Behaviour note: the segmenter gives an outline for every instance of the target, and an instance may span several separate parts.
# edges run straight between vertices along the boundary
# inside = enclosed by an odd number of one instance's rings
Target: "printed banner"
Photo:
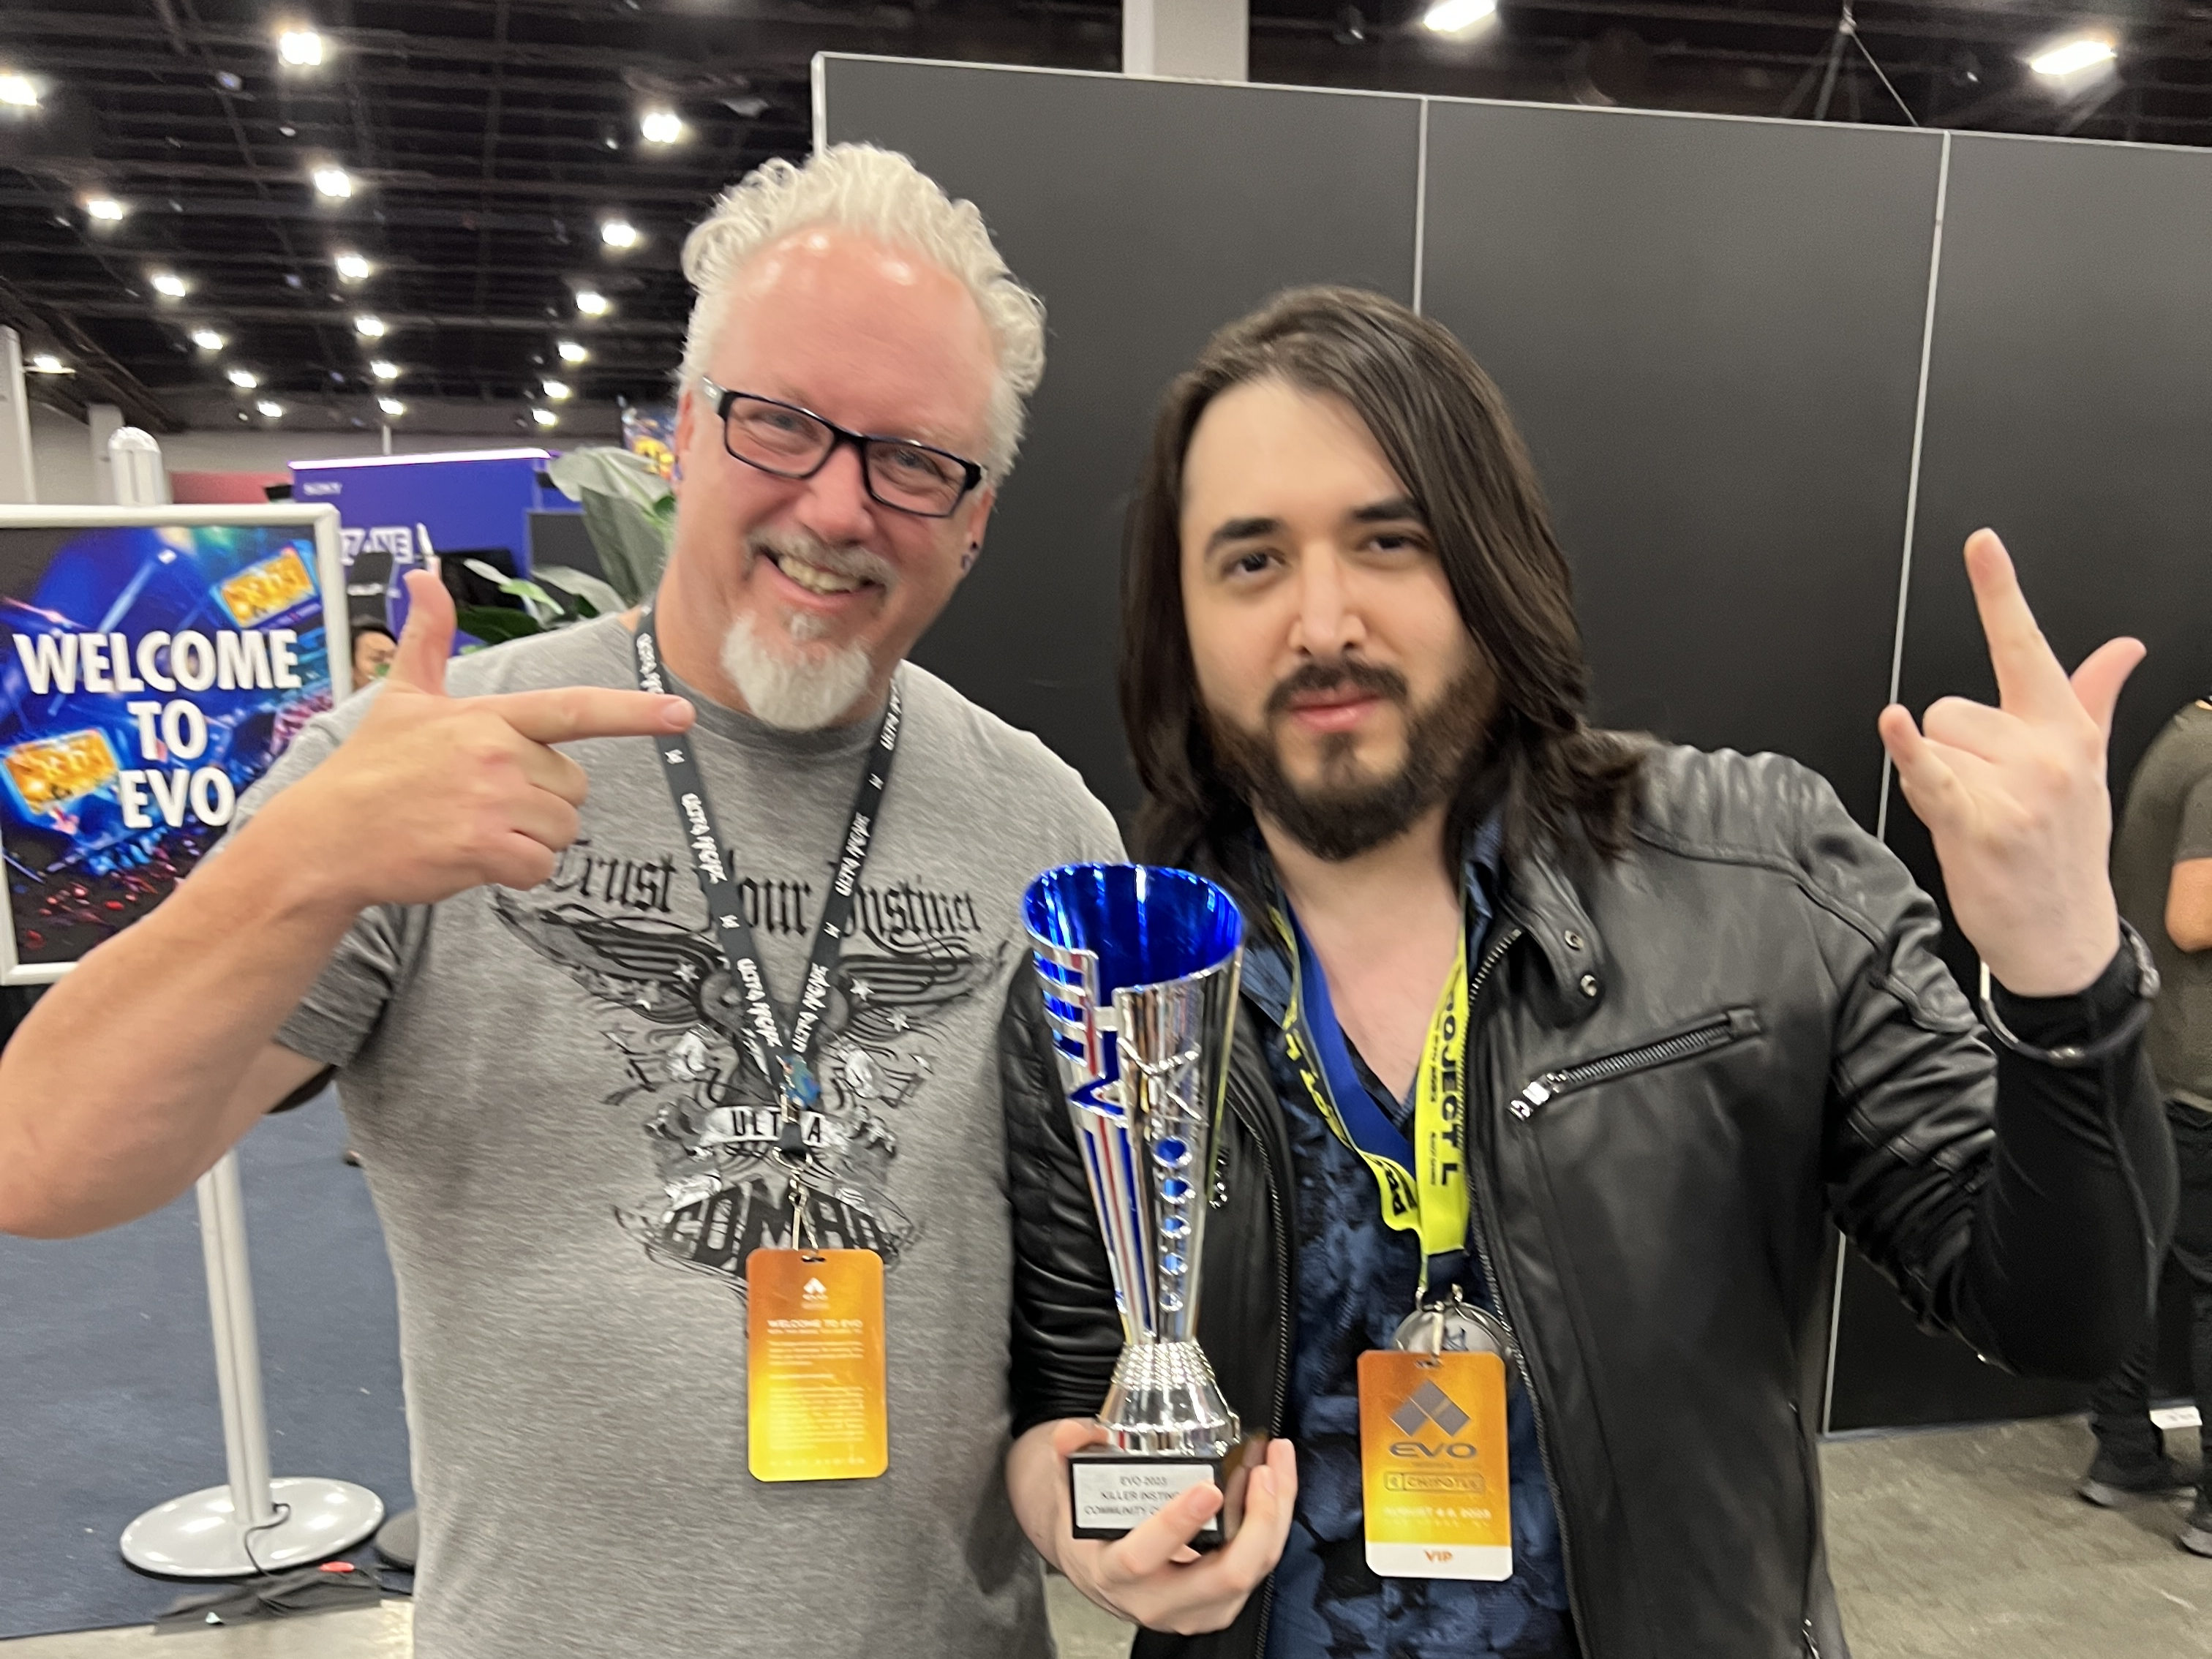
[[[308,719],[333,702],[313,532],[307,525],[0,527],[0,851],[4,851],[15,958],[22,966],[70,963],[160,902],[221,836],[241,794],[261,776]]]
[[[673,477],[676,408],[673,403],[651,405],[625,404],[621,412],[625,447],[645,459],[665,479]]]

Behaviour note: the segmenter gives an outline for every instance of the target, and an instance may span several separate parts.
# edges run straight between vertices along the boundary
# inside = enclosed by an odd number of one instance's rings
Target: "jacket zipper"
[[[1793,1435],[1796,1441],[1802,1481],[1806,1495],[1806,1508],[1808,1529],[1804,1579],[1804,1611],[1801,1621],[1801,1636],[1806,1659],[1822,1659],[1812,1617],[1813,1574],[1820,1547],[1820,1511],[1815,1496],[1817,1479],[1816,1456],[1805,1433],[1801,1407],[1795,1401],[1791,1404]]]
[[[1470,1178],[1470,1195],[1476,1199],[1472,1228],[1478,1257],[1486,1284],[1492,1287],[1512,1340],[1508,1346],[1530,1401],[1545,1480],[1559,1529],[1562,1565],[1565,1568],[1571,1612],[1577,1633],[1589,1630],[1576,1587],[1567,1517],[1550,1449],[1543,1406],[1518,1333],[1522,1324],[1512,1305],[1510,1286],[1498,1271],[1487,1237],[1486,1216],[1491,1209],[1489,1196]],[[1510,927],[1486,951],[1468,989],[1471,1022],[1480,994],[1493,968],[1525,931],[1517,926]],[[1481,1159],[1468,1158],[1470,1176],[1482,1166]]]
[[[1700,1054],[1755,1034],[1759,1028],[1756,1014],[1750,1009],[1732,1009],[1678,1035],[1545,1073],[1528,1083],[1508,1106],[1514,1117],[1527,1121],[1535,1110],[1559,1095]]]
[[[1734,1010],[1680,1035],[1572,1066],[1549,1072],[1529,1084],[1508,1105],[1515,1118],[1527,1121],[1536,1107],[1562,1093],[1721,1047],[1757,1030],[1756,1017],[1749,1010]],[[1531,1402],[1546,1477],[1558,1521],[1572,1619],[1587,1652],[1589,1628],[1576,1585],[1571,1537],[1544,1423],[1544,1408],[1525,1357],[1525,1346],[1516,1336],[1512,1348]],[[1484,1230],[1478,1224],[1476,1237],[1480,1261],[1509,1325],[1517,1331],[1521,1322],[1514,1304],[1516,1285],[1495,1269]],[[1807,1632],[1810,1659],[1821,1659]],[[1480,1160],[1469,1159],[1470,1170],[1483,1168]]]
[[[1246,1117],[1246,1127],[1252,1134],[1263,1166],[1263,1182],[1277,1242],[1277,1280],[1279,1307],[1278,1357],[1269,1423],[1270,1435],[1279,1434],[1286,1396],[1292,1305],[1286,1223],[1267,1137],[1261,1123]],[[1275,1590],[1275,1575],[1271,1571],[1263,1583],[1258,1623],[1261,1645],[1264,1650]],[[1217,1163],[1217,1205],[1226,1200],[1225,1182]]]

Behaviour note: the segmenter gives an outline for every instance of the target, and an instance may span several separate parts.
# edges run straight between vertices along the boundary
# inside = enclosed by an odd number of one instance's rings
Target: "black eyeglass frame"
[[[852,446],[859,457],[863,486],[871,499],[887,508],[924,519],[940,520],[951,517],[988,475],[983,465],[944,449],[913,439],[854,432],[803,406],[783,400],[726,388],[702,374],[698,384],[711,400],[723,434],[725,452],[733,459],[773,476],[802,481],[817,475],[843,446]],[[731,445],[727,422],[728,413],[740,398],[801,415],[829,431],[833,440],[817,463],[804,471],[788,471],[738,453]],[[951,503],[942,513],[932,513],[884,498],[876,489],[870,464],[870,446],[880,444],[921,451],[953,464],[962,471],[962,483]]]

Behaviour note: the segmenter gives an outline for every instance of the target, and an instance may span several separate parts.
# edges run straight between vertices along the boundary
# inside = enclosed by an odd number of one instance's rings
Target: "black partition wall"
[[[1498,380],[1531,442],[1574,565],[1604,720],[1705,745],[1783,750],[1815,767],[1936,886],[1910,811],[1889,802],[1875,719],[1899,673],[1908,702],[1988,687],[1957,550],[1976,522],[2007,529],[2055,642],[2073,656],[2124,625],[2159,653],[2124,708],[2116,778],[2170,710],[2212,679],[2192,656],[2212,506],[2212,155],[2128,147],[825,57],[817,66],[817,136],[894,147],[982,210],[1015,270],[1045,297],[1051,318],[1049,369],[981,564],[917,654],[971,695],[1060,749],[1117,810],[1134,804],[1114,707],[1115,595],[1121,516],[1159,390],[1212,330],[1282,286],[1352,281],[1407,300],[1453,328]],[[1912,1325],[1888,1287],[1855,1261],[1839,1274],[1831,1426],[1975,1419],[2070,1407],[2081,1392],[2019,1382]]]

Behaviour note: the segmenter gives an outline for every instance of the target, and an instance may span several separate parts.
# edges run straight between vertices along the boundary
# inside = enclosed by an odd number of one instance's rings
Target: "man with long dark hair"
[[[1937,909],[1814,774],[1779,757],[1700,752],[1594,730],[1567,568],[1499,394],[1447,331],[1371,294],[1317,289],[1290,294],[1221,332],[1165,397],[1133,515],[1124,583],[1122,709],[1146,795],[1139,854],[1223,881],[1246,912],[1247,963],[1200,1272],[1200,1337],[1245,1426],[1279,1437],[1236,1540],[1204,1555],[1183,1548],[1223,1500],[1201,1486],[1110,1543],[1071,1537],[1063,1472],[1106,1388],[1119,1337],[1109,1274],[1034,1003],[1010,1003],[1008,1123],[1017,1228],[1014,1499],[1032,1538],[1085,1593],[1148,1626],[1139,1655],[1833,1659],[1845,1650],[1821,1548],[1814,1370],[1829,1305],[1822,1248],[1832,1218],[1925,1321],[2017,1370],[2091,1379],[2119,1358],[2145,1321],[2175,1200],[2172,1156],[2138,1039],[2154,979],[2106,881],[2106,736],[2138,643],[2109,643],[2068,678],[2043,640],[1994,535],[1966,548],[2003,704],[1883,710],[1880,732],[1941,857],[1955,918],[1992,970],[1987,1035],[1936,956]]]

